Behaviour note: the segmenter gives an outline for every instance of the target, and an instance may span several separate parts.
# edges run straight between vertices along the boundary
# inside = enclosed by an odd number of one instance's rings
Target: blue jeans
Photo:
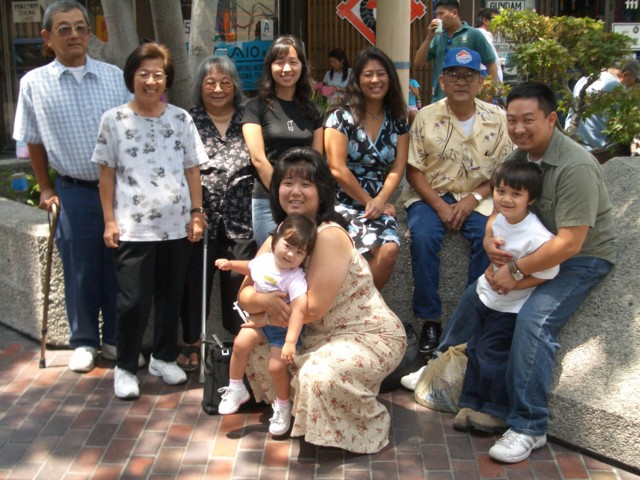
[[[273,219],[269,199],[257,198],[252,198],[252,218],[254,237],[254,239],[259,249],[266,240],[276,229],[276,225]]]
[[[66,310],[70,331],[69,344],[71,348],[85,346],[100,348],[101,342],[99,323],[100,311],[103,317],[102,342],[115,345],[116,304],[117,286],[115,273],[114,250],[106,247],[103,239],[104,229],[103,217],[98,188],[74,185],[62,180],[58,177],[55,184],[56,191],[60,199],[61,206],[56,234],[56,242],[62,262],[64,277]]]
[[[507,389],[510,405],[509,413],[506,420],[508,425],[517,432],[532,435],[541,435],[546,432],[548,423],[548,394],[555,364],[555,353],[559,347],[556,335],[572,314],[584,301],[592,289],[608,274],[612,267],[611,262],[595,257],[574,257],[561,264],[558,276],[536,287],[518,314],[506,374]],[[466,289],[442,337],[438,350],[444,351],[451,345],[455,345],[466,342],[474,329],[472,313],[476,286],[475,282]]]
[[[413,312],[415,317],[425,319],[436,319],[442,315],[441,299],[438,293],[439,285],[440,252],[442,248],[442,243],[446,230],[436,211],[423,201],[416,201],[407,210],[408,222],[411,238],[410,248],[414,283],[413,304]],[[470,242],[470,253],[467,284],[473,283],[484,272],[490,263],[482,244],[488,217],[473,211],[465,221],[460,231],[463,237]],[[446,194],[441,198],[450,205],[457,202],[451,194]]]
[[[476,292],[473,313],[474,317],[471,321],[475,323],[475,330],[468,342],[466,352],[468,359],[459,406],[468,408],[495,416],[502,419],[506,419],[509,409],[508,395],[505,381],[507,365],[511,347],[516,318],[516,313],[500,312],[489,308],[482,302]]]

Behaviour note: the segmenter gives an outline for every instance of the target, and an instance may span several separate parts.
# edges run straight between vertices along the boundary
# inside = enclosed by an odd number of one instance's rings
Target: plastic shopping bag
[[[465,352],[467,343],[450,347],[445,353],[437,352],[437,357],[428,362],[417,382],[414,394],[416,402],[431,409],[444,412],[456,413],[459,411],[458,402],[460,397],[467,364],[467,358]]]

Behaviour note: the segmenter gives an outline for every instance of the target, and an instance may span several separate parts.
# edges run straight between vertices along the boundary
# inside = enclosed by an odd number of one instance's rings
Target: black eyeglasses
[[[74,30],[79,37],[84,37],[89,34],[91,29],[89,25],[83,24],[74,26],[64,25],[65,26],[60,26],[57,30],[58,35],[62,38],[67,38],[72,35],[72,33]]]
[[[477,78],[477,73],[472,71],[460,72],[453,70],[445,70],[443,73],[444,78],[448,81],[452,83],[456,83],[459,79],[463,79],[467,83],[473,83]]]

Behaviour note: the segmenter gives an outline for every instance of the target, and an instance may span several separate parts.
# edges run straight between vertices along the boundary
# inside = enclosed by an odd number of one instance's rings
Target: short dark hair
[[[153,42],[148,42],[140,45],[130,54],[126,61],[123,72],[125,84],[130,92],[134,93],[134,77],[136,72],[144,60],[153,59],[162,59],[164,64],[164,72],[167,76],[166,81],[166,89],[172,86],[175,74],[171,56],[169,49],[164,45]]]
[[[269,192],[271,209],[273,218],[276,223],[282,222],[287,215],[279,202],[279,187],[284,179],[292,177],[305,179],[313,183],[317,187],[319,198],[319,208],[315,221],[319,225],[327,221],[333,221],[346,228],[348,223],[340,214],[335,211],[335,182],[327,163],[321,154],[309,147],[294,147],[284,153],[274,166]]]
[[[478,28],[483,25],[485,19],[488,20],[492,20],[493,15],[496,15],[500,13],[496,8],[487,7],[479,10],[476,17],[476,23],[475,27]]]
[[[242,84],[234,64],[228,56],[224,55],[213,55],[204,59],[199,66],[193,82],[192,93],[192,101],[195,106],[203,107],[202,92],[202,85],[206,76],[213,70],[217,70],[220,74],[228,76],[230,78],[234,88],[234,92],[233,107],[237,110],[244,99],[244,94],[242,88]]]
[[[503,184],[517,190],[526,190],[529,194],[529,201],[534,201],[540,197],[542,189],[542,176],[540,168],[534,162],[524,161],[506,161],[498,166],[494,171],[490,180],[491,191]]]
[[[53,17],[60,12],[68,12],[75,9],[80,10],[83,15],[85,22],[90,26],[88,13],[85,6],[74,0],[61,0],[52,4],[48,7],[46,9],[43,16],[43,27],[46,31],[50,32],[53,26]]]
[[[551,88],[544,84],[537,82],[526,81],[518,84],[511,90],[507,97],[506,105],[508,107],[511,102],[517,99],[537,99],[539,108],[544,112],[546,116],[557,110],[557,101],[556,96]]]
[[[272,251],[278,240],[283,239],[293,246],[306,249],[307,254],[310,254],[315,244],[317,233],[316,223],[312,219],[300,214],[293,214],[286,217],[278,226],[272,238]]]
[[[364,120],[366,109],[364,97],[360,84],[360,77],[365,66],[369,61],[376,60],[382,64],[389,77],[389,87],[384,99],[384,108],[395,121],[407,120],[407,109],[397,71],[393,62],[385,52],[376,47],[369,47],[359,52],[352,69],[352,74],[346,89],[346,97],[344,103],[349,106],[349,109],[354,118],[356,125],[360,125]]]
[[[434,9],[438,7],[442,7],[451,10],[455,9],[459,11],[460,9],[460,4],[458,0],[439,0],[435,6]]]

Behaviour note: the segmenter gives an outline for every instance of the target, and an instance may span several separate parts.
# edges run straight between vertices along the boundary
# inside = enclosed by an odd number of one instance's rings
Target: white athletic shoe
[[[547,443],[546,435],[536,436],[518,433],[510,429],[490,448],[489,453],[490,457],[496,460],[506,463],[515,463],[520,462],[528,458],[532,450],[543,447]]]
[[[237,412],[241,405],[249,401],[250,395],[244,384],[236,387],[229,386],[220,388],[217,392],[222,393],[222,399],[220,404],[218,407],[218,413],[221,415],[228,415]]]
[[[417,371],[409,374],[401,378],[401,385],[409,390],[414,391],[416,387],[417,382],[420,377],[426,366],[424,366]]]
[[[68,365],[70,370],[80,373],[85,373],[94,369],[95,363],[95,359],[97,355],[97,350],[92,347],[87,347],[83,346],[75,349],[69,361]]]
[[[175,361],[171,362],[167,362],[156,359],[151,354],[151,357],[148,369],[149,373],[155,376],[161,376],[166,384],[175,385],[186,382],[187,378],[185,372],[179,367]]]
[[[277,399],[272,405],[273,411],[273,415],[270,420],[269,432],[275,436],[280,436],[285,434],[289,429],[291,422],[291,411],[292,407],[290,401],[286,407],[281,407]]]
[[[140,396],[138,379],[135,375],[128,371],[115,366],[114,379],[114,392],[117,397],[123,399],[128,399],[137,398]]]

